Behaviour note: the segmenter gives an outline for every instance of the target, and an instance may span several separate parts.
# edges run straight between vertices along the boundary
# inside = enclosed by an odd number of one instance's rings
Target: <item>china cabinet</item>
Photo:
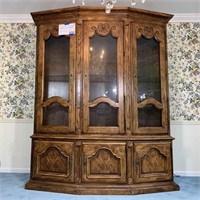
[[[169,122],[166,35],[166,25],[173,15],[124,7],[112,9],[110,14],[105,13],[104,8],[98,7],[75,7],[31,13],[37,28],[37,57],[36,80],[35,115],[34,132],[32,138],[31,175],[25,188],[29,189],[78,194],[135,194],[179,190],[179,186],[173,180],[172,143],[173,139],[170,135]]]

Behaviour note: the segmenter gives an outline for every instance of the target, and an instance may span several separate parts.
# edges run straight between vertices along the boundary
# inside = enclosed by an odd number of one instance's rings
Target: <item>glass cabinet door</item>
[[[110,35],[105,37],[102,37],[97,35],[90,39],[90,53],[89,68],[90,66],[89,75],[89,101],[91,102],[100,97],[105,97],[113,102],[117,102],[118,97],[117,90],[117,50],[116,48],[117,40]],[[102,102],[97,105],[89,109],[89,126],[118,126],[117,112],[118,108],[110,106],[107,102]]]
[[[133,94],[134,104],[134,109],[133,107],[135,117],[134,122],[134,131],[140,133],[162,133],[166,132],[167,128],[167,106],[166,92],[167,83],[166,70],[165,55],[166,57],[165,50],[163,43],[165,42],[164,38],[159,38],[159,33],[162,29],[157,30],[156,28],[146,26],[141,28],[136,29],[137,38],[135,45],[136,46],[135,53],[135,61],[134,76],[134,80],[133,84],[135,87]]]
[[[151,100],[155,100],[159,102],[161,102],[160,74],[159,49],[159,44],[154,38],[148,39],[142,37],[137,40],[137,89],[138,87],[137,95],[137,99],[138,103],[139,103],[146,100],[146,99]],[[161,114],[162,111],[154,106],[153,104],[146,104],[144,107],[138,108],[138,126],[141,127],[158,127],[162,126],[161,119],[162,119]]]
[[[43,55],[43,57],[39,58],[38,69],[38,81],[41,88],[38,88],[38,95],[40,96],[41,100],[39,105],[37,104],[40,108],[38,114],[40,121],[38,121],[38,125],[41,131],[53,131],[55,127],[57,131],[65,132],[66,131],[72,131],[74,128],[72,123],[74,123],[73,117],[74,107],[74,92],[73,85],[74,75],[72,63],[73,63],[73,49],[74,37],[62,36],[57,36],[57,29],[55,25],[50,27],[43,27],[43,33],[39,40],[40,47],[39,51],[43,51],[43,53],[38,55]]]
[[[123,60],[122,31],[122,27],[120,23],[105,23],[96,22],[92,23],[86,23],[85,27],[84,38],[84,58],[85,62],[84,69],[84,89],[83,96],[84,106],[83,110],[84,122],[84,132],[99,133],[105,133],[108,131],[114,133],[124,132],[123,113]]]

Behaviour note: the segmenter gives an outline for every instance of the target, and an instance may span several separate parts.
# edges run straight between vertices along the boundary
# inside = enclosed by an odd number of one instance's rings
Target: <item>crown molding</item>
[[[33,20],[30,14],[0,14],[0,23],[33,23]]]
[[[0,14],[0,23],[33,23],[33,20],[30,14]],[[200,22],[200,13],[175,13],[173,18],[170,21],[170,23],[187,22]]]
[[[200,22],[200,13],[178,13],[174,14],[174,16],[170,21],[170,23],[187,22]]]

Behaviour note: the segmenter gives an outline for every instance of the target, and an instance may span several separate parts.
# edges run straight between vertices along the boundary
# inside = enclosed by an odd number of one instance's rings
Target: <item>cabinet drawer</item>
[[[42,179],[49,181],[53,181],[72,182],[74,181],[74,143],[72,142],[67,142],[39,141],[34,141],[33,146],[34,144],[34,149],[35,155],[34,153],[33,159],[35,164],[33,167],[33,178],[37,178]]]
[[[96,143],[90,143],[84,142],[86,143],[83,143],[82,166],[82,181],[85,182],[93,182],[100,183],[98,182],[111,183],[115,182],[121,183],[125,183],[126,181],[126,143],[108,143],[104,142]]]
[[[171,152],[171,142],[145,142],[147,143],[141,142],[136,142],[134,145],[134,163],[133,161],[134,169],[134,182],[138,183],[139,182],[150,182],[159,181],[172,180],[172,173]]]

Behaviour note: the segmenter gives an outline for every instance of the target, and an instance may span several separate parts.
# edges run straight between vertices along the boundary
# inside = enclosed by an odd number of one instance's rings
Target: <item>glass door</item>
[[[134,127],[134,132],[139,133],[167,133],[167,117],[167,80],[166,59],[165,40],[163,37],[159,37],[159,35],[164,35],[161,28],[158,29],[154,27],[145,26],[143,27],[135,27],[133,33],[136,29],[136,37],[135,46],[136,48],[133,55],[135,64],[133,75],[134,79],[133,86],[134,86],[133,95],[133,99],[134,107],[133,105]]]
[[[39,53],[37,75],[37,80],[38,86],[37,90],[38,92],[37,105],[39,108],[37,112],[37,123],[39,131],[58,132],[74,131],[74,68],[73,64],[74,56],[74,52],[73,44],[75,44],[75,37],[61,36],[57,36],[57,26],[51,26],[49,27],[43,27],[42,32],[40,36],[39,47],[39,51],[42,51],[44,53]]]
[[[83,100],[84,132],[97,133],[124,133],[123,98],[123,32],[121,23],[95,22],[88,22],[83,26],[85,27],[84,34],[84,77]]]

